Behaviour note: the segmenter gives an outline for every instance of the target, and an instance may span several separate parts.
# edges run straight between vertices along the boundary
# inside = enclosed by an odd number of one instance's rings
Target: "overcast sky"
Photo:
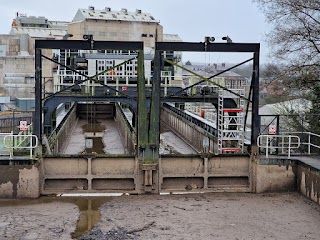
[[[151,13],[162,25],[165,33],[178,34],[185,41],[191,41],[198,42],[203,41],[205,36],[215,36],[216,42],[221,41],[221,37],[229,35],[234,42],[244,42],[261,43],[261,63],[271,62],[268,56],[268,47],[265,41],[265,34],[271,29],[266,23],[263,15],[255,4],[250,0],[162,0],[76,0],[55,0],[51,1],[29,0],[11,0],[1,4],[0,9],[0,34],[6,34],[10,31],[12,20],[17,12],[35,16],[44,16],[51,20],[57,20],[72,21],[73,18],[78,8],[86,8],[91,5],[98,9],[109,7],[116,11],[126,8],[130,11],[134,11],[137,9]],[[232,62],[237,63],[252,57],[251,55],[237,54],[204,53],[196,55],[188,54],[184,55],[184,60],[202,61],[207,63],[220,62]]]

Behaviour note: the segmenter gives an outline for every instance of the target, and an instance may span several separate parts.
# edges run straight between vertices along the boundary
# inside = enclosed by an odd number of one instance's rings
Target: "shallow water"
[[[4,200],[0,200],[0,207],[14,207],[32,205],[36,205],[48,203],[59,202],[71,203],[77,205],[79,209],[79,217],[76,229],[72,236],[74,239],[78,239],[88,232],[92,230],[96,224],[100,221],[100,215],[99,208],[105,203],[112,199],[109,197],[42,197],[38,199],[24,199]]]
[[[104,134],[105,126],[101,124],[101,122],[96,121],[96,122],[83,125],[82,128],[85,136],[87,135],[86,139],[91,139],[92,141],[92,148],[86,147],[85,150],[86,153],[92,153],[103,154],[105,153],[103,149],[104,149],[105,146],[102,140],[102,138]]]

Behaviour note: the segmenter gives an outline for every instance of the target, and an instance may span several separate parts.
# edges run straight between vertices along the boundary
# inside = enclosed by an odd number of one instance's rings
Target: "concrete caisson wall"
[[[259,157],[252,165],[252,192],[256,193],[273,192],[278,192],[297,191],[308,198],[319,204],[320,204],[320,171],[317,167],[304,163],[304,161],[297,158],[294,160],[284,159],[280,158],[268,159],[264,157]]]
[[[302,194],[320,205],[320,170],[302,163],[299,166],[296,170],[297,183],[298,191]]]
[[[294,172],[295,168],[295,162],[287,160],[266,160],[260,159],[252,165],[252,172],[254,177],[253,180],[253,192],[257,193],[270,192],[277,192],[296,191],[296,177]]]
[[[250,192],[250,179],[249,181],[250,173],[250,158],[245,156],[213,156],[211,157],[191,156],[171,157],[162,157],[159,164],[160,182],[160,187],[161,191],[165,192],[186,191],[190,192],[194,191],[196,192],[200,191],[209,192]]]
[[[65,156],[63,157],[50,157],[44,159],[41,165],[41,194],[76,193],[118,192],[137,193],[141,193],[141,184],[139,184],[139,170],[138,161],[133,157],[123,157],[125,156],[96,158],[86,157]]]
[[[173,132],[194,148],[197,152],[208,153],[208,152],[217,153],[215,137],[211,134],[207,132],[203,129],[192,123],[187,121],[180,116],[162,107],[161,112],[161,118],[162,124],[164,124]],[[209,139],[209,148],[205,149],[202,142],[206,139]]]
[[[0,165],[0,198],[38,198],[40,195],[40,187],[39,183],[40,181],[39,170],[37,166],[33,165]]]
[[[120,156],[100,157],[92,158],[83,156],[81,157],[69,156],[45,158],[42,163],[41,168],[41,194],[47,194],[78,193],[114,192],[138,194],[145,193],[146,176],[143,171],[149,167],[143,165],[134,157],[126,157]],[[250,174],[249,157],[243,156],[220,157],[216,156],[210,158],[199,156],[178,156],[173,157],[162,157],[156,167],[152,171],[152,184],[150,186],[152,193],[167,192],[236,192],[250,192],[249,179]]]
[[[123,113],[119,104],[115,104],[116,108],[115,121],[117,125],[121,138],[122,143],[126,150],[128,154],[134,154],[135,152],[136,138],[136,134],[134,129],[128,121]]]
[[[53,143],[50,147],[53,154],[57,154],[61,152],[63,147],[65,147],[66,140],[70,137],[70,134],[77,121],[76,108],[76,106],[73,108],[68,116],[66,116],[66,121],[63,122],[57,134],[53,134],[51,139],[49,140]]]

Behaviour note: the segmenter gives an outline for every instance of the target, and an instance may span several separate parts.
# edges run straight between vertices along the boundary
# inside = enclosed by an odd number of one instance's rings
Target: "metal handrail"
[[[269,155],[269,149],[281,149],[282,151],[282,153],[284,153],[284,149],[288,149],[288,157],[290,157],[291,153],[291,149],[296,149],[300,147],[300,137],[296,135],[260,135],[258,138],[258,147],[261,148],[265,148],[266,150],[266,157],[270,156]],[[273,141],[273,140],[277,140],[277,141],[278,145],[272,145]],[[292,141],[292,139],[297,139],[296,143]],[[285,139],[288,138],[288,142],[285,142]],[[279,141],[278,140],[283,140],[281,142]]]
[[[320,145],[318,145],[311,143],[311,136],[314,136],[320,138],[320,135],[315,133],[309,132],[284,132],[281,134],[304,134],[308,136],[308,142],[304,142],[300,143],[303,145],[307,145],[308,147],[308,155],[312,154],[311,153],[311,147],[314,147],[320,149]]]
[[[16,149],[29,149],[30,153],[30,159],[32,159],[33,153],[33,149],[37,147],[38,145],[38,139],[36,135],[24,135],[24,137],[29,138],[29,141],[30,145],[28,146],[22,146],[21,144],[17,146],[15,146],[11,143],[14,142],[14,139],[20,137],[19,135],[7,135],[5,136],[4,137],[4,146],[9,149],[11,149],[10,152],[10,159],[14,158],[13,157],[13,150]],[[8,137],[10,139],[10,143],[8,146],[7,143],[6,145]]]
[[[6,150],[2,150],[4,149],[0,150],[6,153],[5,154],[1,153],[1,155],[8,155],[7,151],[8,153],[9,151],[9,155],[11,155],[13,150],[12,148],[7,149],[5,146],[3,141],[2,145],[6,148]],[[4,140],[4,137],[9,136],[13,136],[13,132],[12,131],[9,133],[0,133],[0,138],[2,135]],[[13,144],[12,142],[11,145]]]

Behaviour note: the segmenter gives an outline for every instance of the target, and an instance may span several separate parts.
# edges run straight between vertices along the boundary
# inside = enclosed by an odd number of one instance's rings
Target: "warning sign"
[[[276,126],[274,125],[270,125],[269,128],[269,134],[271,135],[275,135],[276,133]]]
[[[122,87],[122,92],[126,92],[127,91],[127,87],[125,86]]]
[[[20,121],[20,130],[23,131],[24,131],[28,129],[27,122],[28,121]]]

